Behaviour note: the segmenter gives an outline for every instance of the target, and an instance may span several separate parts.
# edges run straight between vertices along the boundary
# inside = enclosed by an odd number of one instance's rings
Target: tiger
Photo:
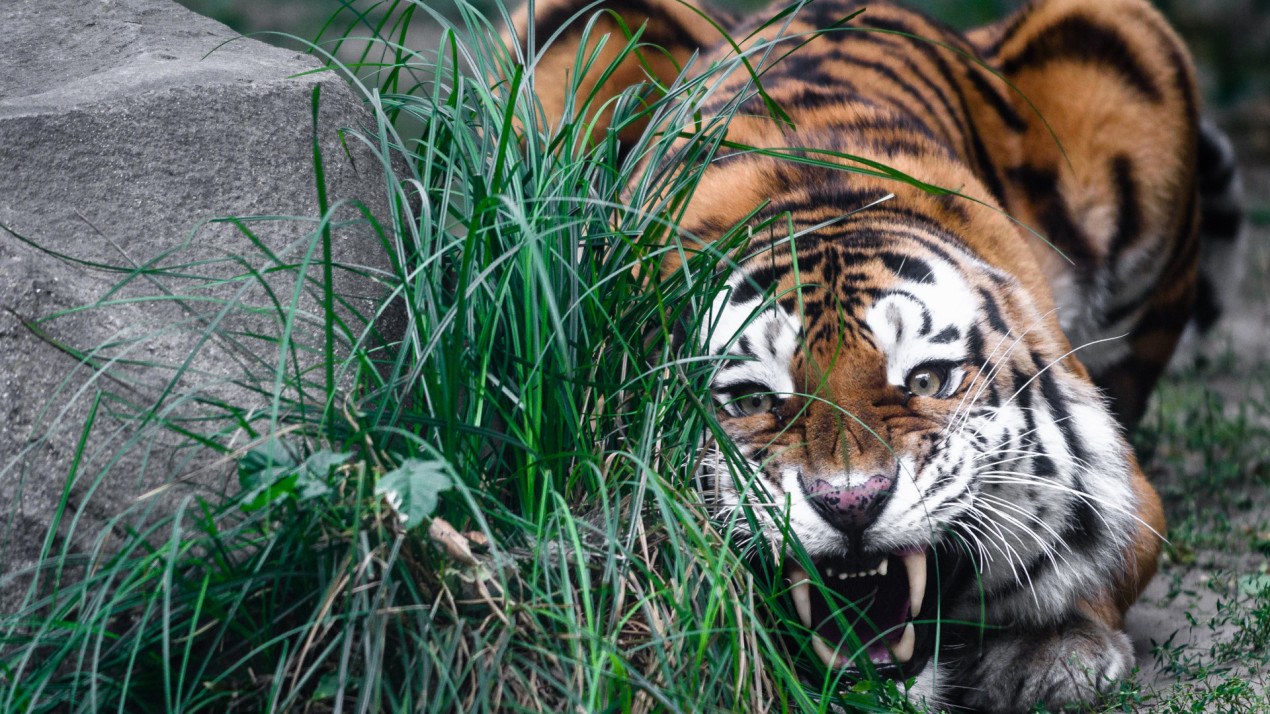
[[[703,444],[700,491],[719,519],[748,507],[755,520],[731,519],[742,535],[762,535],[775,546],[790,600],[824,672],[860,673],[865,662],[880,675],[909,682],[908,697],[931,706],[1002,712],[1089,705],[1130,674],[1135,663],[1123,616],[1156,572],[1165,525],[1161,504],[1127,440],[1185,328],[1219,310],[1221,271],[1203,265],[1229,254],[1240,224],[1233,153],[1215,126],[1202,122],[1194,69],[1182,40],[1147,0],[1036,0],[994,24],[960,33],[917,11],[883,1],[821,0],[745,14],[682,0],[540,0],[514,18],[513,35],[549,127],[573,120],[567,85],[607,106],[635,85],[645,94],[758,47],[755,71],[719,75],[704,113],[741,102],[726,128],[727,142],[704,169],[677,227],[706,247],[739,222],[778,218],[794,230],[755,240],[709,308],[695,337],[720,364],[709,389],[719,424],[745,463],[728,458],[718,442]],[[651,52],[619,56],[628,34],[638,29]],[[822,161],[796,163],[777,154],[789,147],[815,150]],[[842,169],[883,165],[918,181]],[[628,144],[649,126],[632,120],[618,134]],[[662,270],[681,267],[674,250]]]

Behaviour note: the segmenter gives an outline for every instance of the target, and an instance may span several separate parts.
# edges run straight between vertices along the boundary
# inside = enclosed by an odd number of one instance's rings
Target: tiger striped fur
[[[972,198],[930,194],[895,181],[725,149],[705,172],[680,226],[706,243],[762,205],[754,220],[785,214],[802,236],[755,250],[715,301],[699,339],[724,361],[712,386],[721,424],[748,461],[748,470],[730,467],[716,446],[707,446],[702,491],[721,515],[751,504],[774,542],[786,522],[815,564],[814,578],[785,553],[791,598],[825,666],[846,667],[866,656],[886,675],[918,678],[914,695],[933,703],[1001,713],[1091,701],[1133,667],[1122,616],[1154,574],[1164,525],[1159,502],[1125,440],[1192,313],[1200,251],[1200,147],[1199,107],[1189,55],[1164,19],[1144,0],[1039,0],[998,23],[962,35],[918,13],[889,4],[818,0],[772,27],[703,8],[746,47],[786,37],[775,56],[862,9],[863,13],[761,70],[763,87],[792,121],[777,120],[754,95],[729,124],[728,140],[757,148],[808,147],[868,158]],[[654,73],[668,85],[678,64],[704,67],[736,52],[691,3],[668,0],[613,0],[603,3],[675,59],[629,60],[600,88],[594,75],[579,79],[603,101]],[[552,0],[536,4],[536,90],[551,122],[568,121],[562,97],[585,23],[564,24],[588,3]],[[748,72],[718,79],[713,110],[752,87]],[[619,29],[610,16],[600,14],[593,37]],[[848,649],[847,624],[866,646],[861,653]],[[610,42],[595,65],[606,66],[622,42]],[[523,43],[530,23],[523,14],[517,30]]]

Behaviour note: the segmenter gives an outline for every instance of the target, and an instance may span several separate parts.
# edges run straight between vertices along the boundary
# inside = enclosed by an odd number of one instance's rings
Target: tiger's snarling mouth
[[[810,631],[813,650],[829,669],[850,669],[863,651],[881,674],[907,676],[921,670],[930,654],[929,645],[932,638],[925,636],[933,627],[933,618],[923,609],[937,597],[932,579],[928,577],[928,549],[913,547],[883,555],[849,558],[837,556],[812,559],[822,586],[815,585],[812,574],[792,560],[787,560],[783,573],[791,585],[790,594],[800,621]]]

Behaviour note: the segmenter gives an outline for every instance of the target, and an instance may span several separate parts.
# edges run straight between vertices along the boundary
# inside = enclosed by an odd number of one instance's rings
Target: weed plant
[[[159,495],[178,498],[170,511],[146,497],[91,536],[73,532],[87,505],[62,509],[36,569],[4,575],[5,587],[25,587],[22,607],[0,619],[0,711],[11,712],[355,712],[880,710],[906,706],[894,685],[825,677],[784,603],[780,575],[753,567],[726,525],[710,521],[691,482],[703,443],[722,438],[708,399],[713,363],[682,335],[696,334],[752,231],[780,226],[738,227],[707,249],[675,227],[742,94],[719,116],[700,112],[715,78],[761,65],[767,45],[657,89],[635,88],[616,101],[612,131],[593,125],[603,107],[572,91],[576,121],[548,126],[534,98],[533,56],[510,53],[497,37],[506,14],[490,20],[461,2],[459,23],[432,16],[445,30],[436,47],[412,50],[401,44],[411,20],[432,12],[426,3],[394,3],[375,20],[350,5],[358,35],[314,46],[365,95],[375,123],[343,130],[343,141],[366,145],[380,160],[390,212],[376,216],[362,204],[328,200],[318,141],[313,152],[320,217],[305,240],[279,249],[258,239],[251,220],[230,219],[252,250],[213,259],[189,257],[186,245],[141,265],[120,266],[124,283],[152,285],[150,299],[179,303],[193,318],[78,352],[93,377],[80,395],[128,426],[99,444],[90,417],[68,479],[102,480],[131,450],[164,449],[180,455]],[[136,357],[145,342],[175,332],[198,337],[188,361],[162,366]],[[149,402],[112,386],[131,363],[169,371],[171,380]],[[235,356],[239,370],[210,390],[194,377],[211,344]],[[364,264],[336,260],[331,234],[351,229],[366,234]],[[638,117],[651,117],[650,128],[634,146],[619,146],[616,132]],[[630,52],[654,52],[635,27],[607,40]],[[361,61],[342,66],[332,53],[346,40],[369,43]],[[205,473],[225,473],[238,483],[227,492],[195,486]],[[385,290],[369,307],[342,286],[369,282]],[[678,253],[685,267],[663,275],[663,257]]]

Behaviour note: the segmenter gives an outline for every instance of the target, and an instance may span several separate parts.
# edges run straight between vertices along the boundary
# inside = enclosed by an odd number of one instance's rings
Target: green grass
[[[1167,506],[1170,526],[1169,556],[1175,560],[1187,560],[1196,548],[1225,548],[1233,540],[1256,539],[1256,534],[1239,532],[1231,517],[1261,509],[1261,495],[1270,484],[1270,363],[1256,365],[1252,373],[1236,377],[1226,377],[1238,368],[1236,358],[1229,354],[1211,363],[1164,381],[1156,396],[1156,408],[1135,435],[1135,447],[1149,467],[1154,466],[1159,490]],[[1214,388],[1209,382],[1224,378],[1232,384],[1224,389]]]
[[[668,98],[646,108],[630,93],[618,102],[616,123],[653,111],[658,129],[620,154],[612,131],[587,146],[588,122],[602,109],[577,95],[579,120],[560,129],[543,126],[534,102],[533,79],[497,42],[495,26],[467,6],[437,46],[410,50],[394,42],[428,6],[401,3],[350,31],[375,39],[361,62],[340,69],[364,92],[377,124],[344,132],[344,141],[369,146],[379,157],[390,216],[327,195],[316,126],[313,157],[319,216],[306,240],[280,248],[257,240],[253,220],[228,219],[252,250],[209,260],[183,245],[139,266],[119,266],[125,283],[148,284],[156,297],[191,309],[190,321],[90,348],[69,346],[98,376],[84,395],[128,425],[100,452],[88,453],[91,418],[67,482],[104,479],[118,456],[150,448],[180,455],[161,494],[175,509],[145,498],[91,535],[51,536],[39,566],[3,578],[28,593],[17,611],[0,616],[0,712],[313,711],[593,711],[884,710],[907,707],[894,684],[826,679],[785,603],[779,574],[752,568],[726,526],[709,520],[691,483],[702,443],[723,437],[709,405],[708,381],[717,365],[673,338],[678,327],[694,332],[749,234],[739,228],[705,251],[676,230],[677,218],[730,117],[700,114],[703,78],[669,87]],[[225,393],[192,387],[211,344],[227,349],[238,361]],[[131,363],[172,375],[156,400],[138,400],[111,381]],[[143,358],[146,340],[192,332],[197,348],[180,364],[164,365]],[[337,261],[331,233],[355,228],[371,236],[362,265]],[[672,172],[640,173],[659,164],[680,132],[691,135]],[[201,486],[190,472],[231,476],[229,493]],[[86,503],[66,503],[60,521],[90,524]],[[371,305],[344,289],[370,282],[385,292]],[[662,276],[661,260],[673,251],[687,259],[682,270]],[[747,71],[735,60],[709,73]]]

